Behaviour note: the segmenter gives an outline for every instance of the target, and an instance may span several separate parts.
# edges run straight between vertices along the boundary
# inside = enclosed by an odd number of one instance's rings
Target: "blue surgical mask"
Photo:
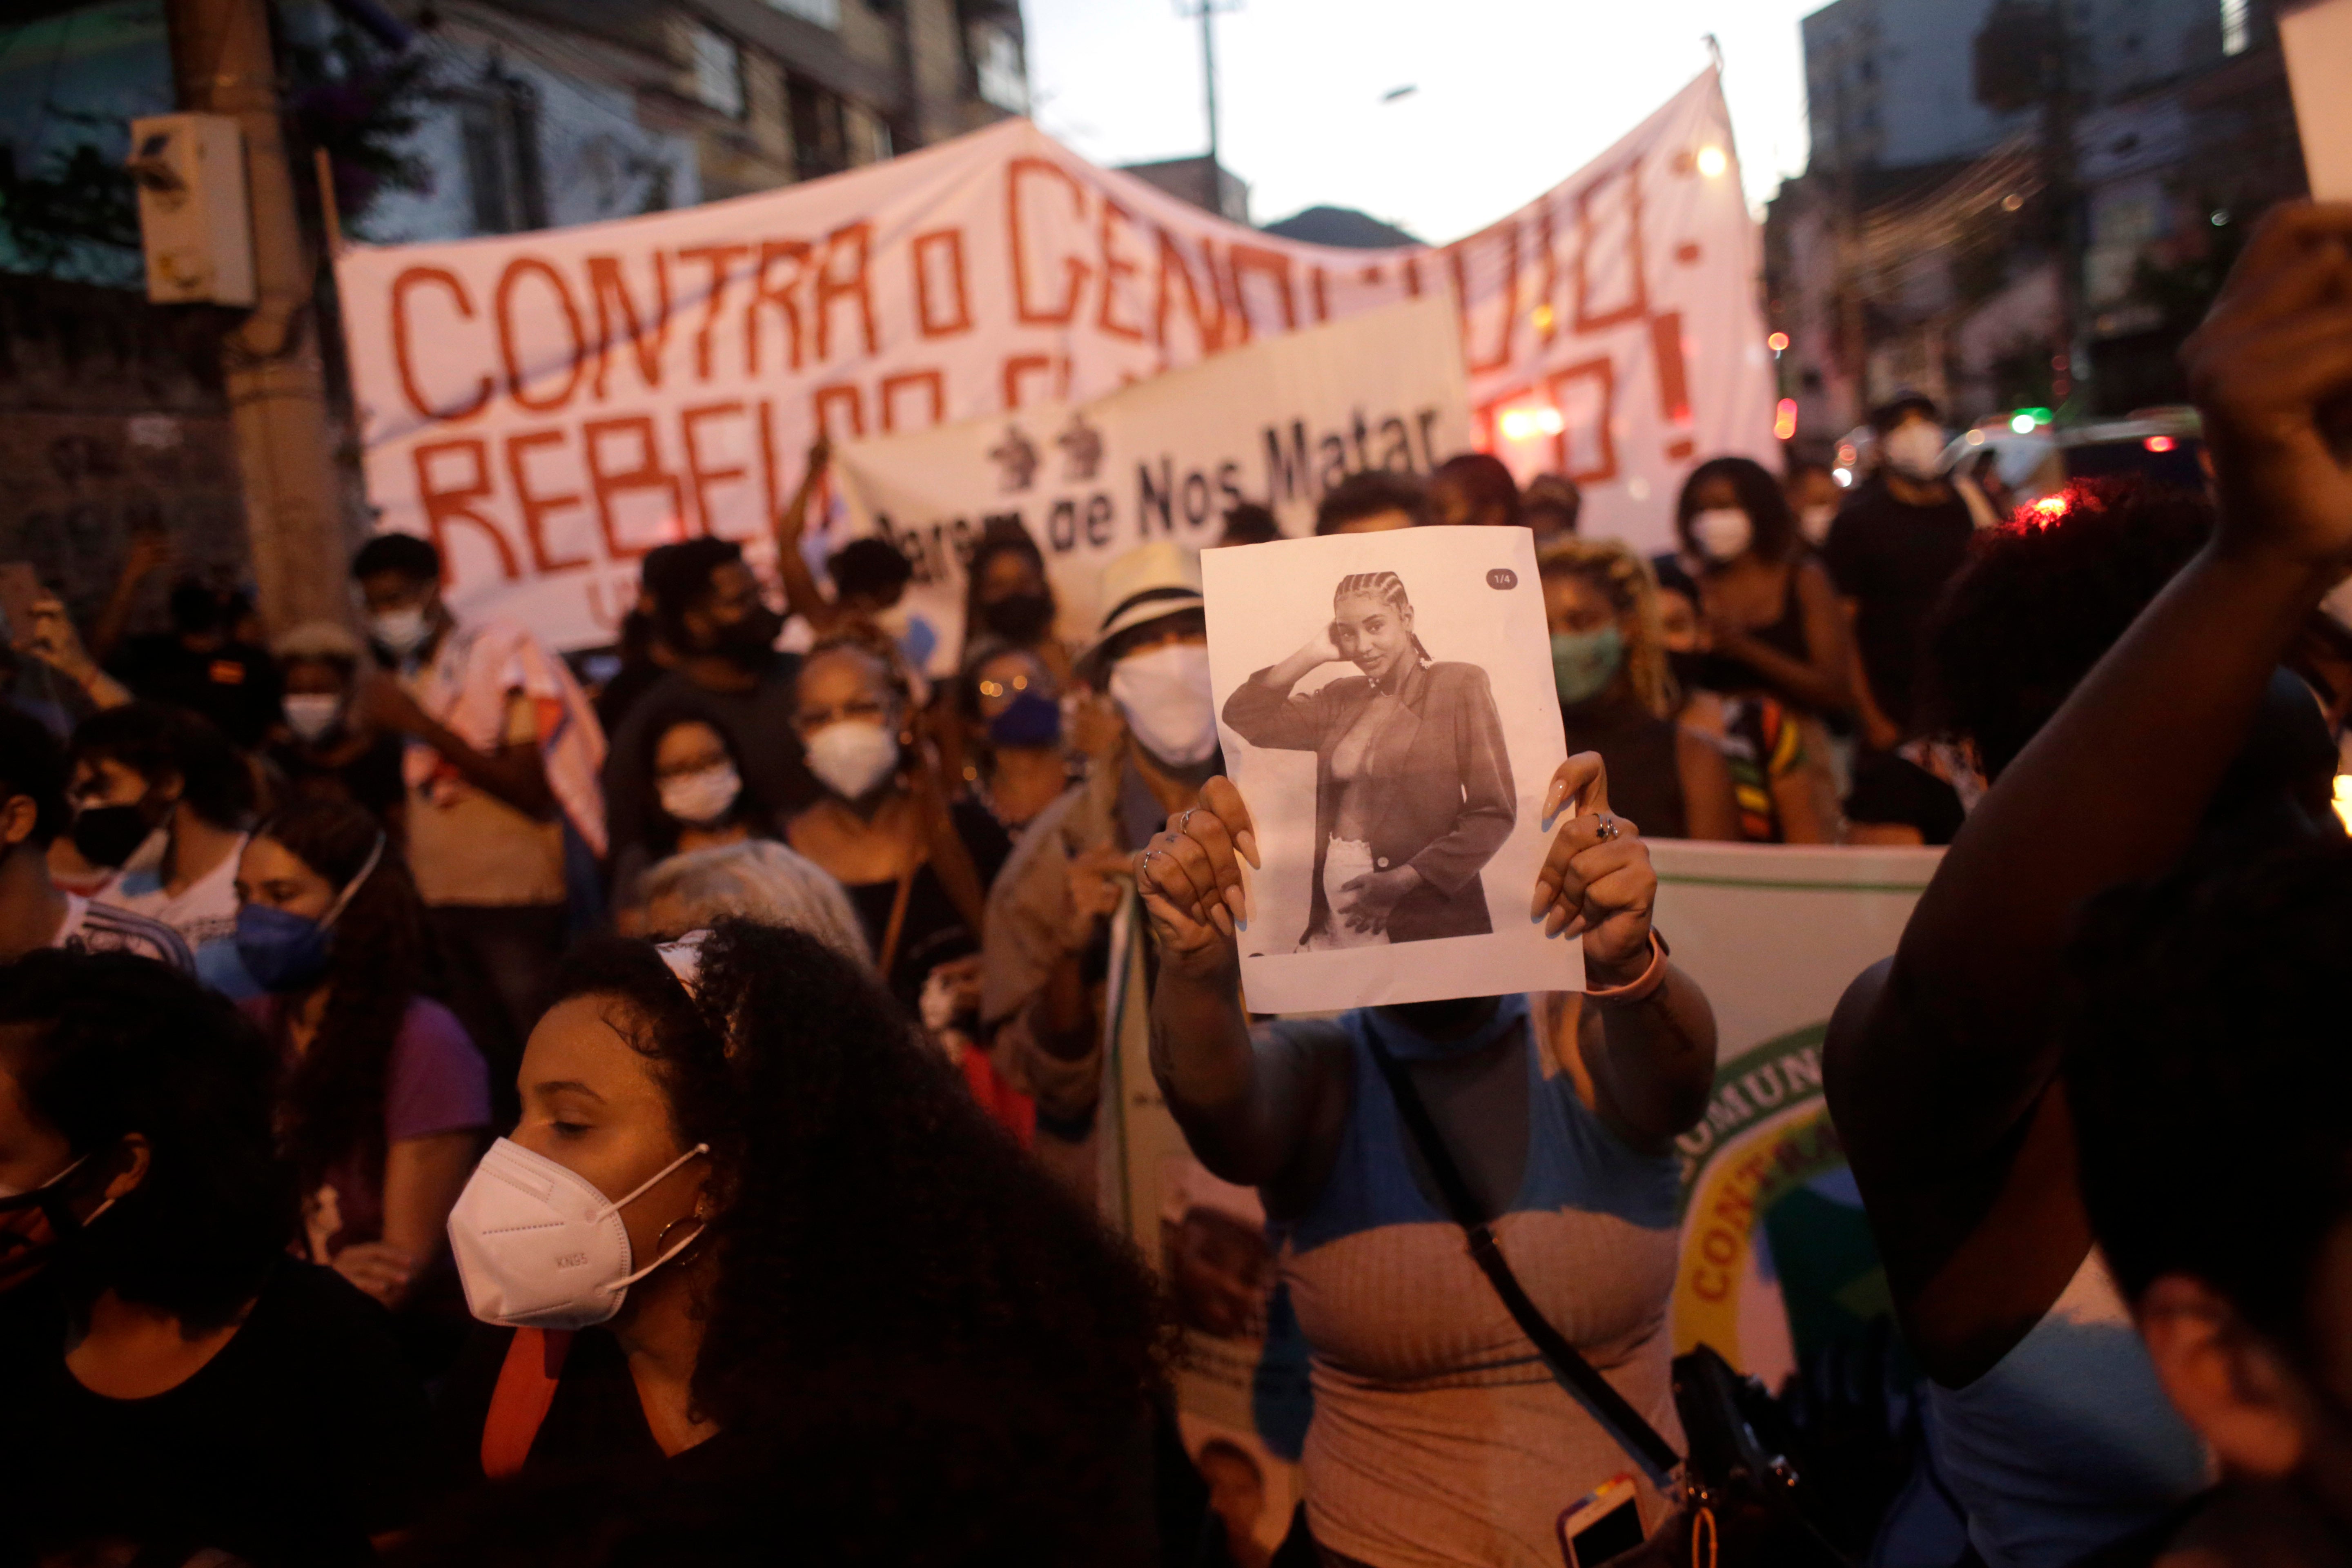
[[[1587,701],[1604,691],[1618,673],[1623,659],[1623,641],[1618,626],[1612,624],[1589,633],[1554,633],[1549,639],[1557,693],[1563,703],[1573,705]]]
[[[1055,744],[1061,737],[1062,715],[1059,703],[1034,689],[1024,689],[1016,692],[1009,705],[988,721],[987,731],[991,743],[1000,747],[1045,747]]]
[[[246,902],[237,910],[234,940],[241,963],[255,982],[272,994],[289,994],[306,991],[324,976],[331,958],[333,923],[374,869],[383,852],[384,839],[381,833],[367,860],[322,916],[315,919],[268,905]]]

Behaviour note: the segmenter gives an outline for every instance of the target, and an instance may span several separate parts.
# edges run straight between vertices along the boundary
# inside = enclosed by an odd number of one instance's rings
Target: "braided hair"
[[[1406,589],[1398,574],[1391,570],[1379,572],[1351,574],[1342,578],[1334,591],[1334,606],[1344,597],[1364,596],[1381,599],[1400,613],[1410,615],[1412,607]],[[1419,664],[1424,667],[1434,662],[1415,631],[1412,636]]]

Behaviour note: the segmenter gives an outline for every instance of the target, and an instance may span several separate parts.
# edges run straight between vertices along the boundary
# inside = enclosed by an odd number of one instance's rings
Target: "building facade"
[[[1783,393],[1798,400],[1801,440],[1833,438],[1899,387],[1926,391],[1961,421],[2026,405],[2108,415],[2181,397],[2174,352],[2210,296],[2247,224],[2273,201],[2302,193],[2302,163],[2269,0],[2059,0],[2056,13],[2040,0],[1836,0],[1802,22],[1812,143],[1809,167],[1772,201],[1766,234],[1770,323],[1791,340],[1782,357]]]

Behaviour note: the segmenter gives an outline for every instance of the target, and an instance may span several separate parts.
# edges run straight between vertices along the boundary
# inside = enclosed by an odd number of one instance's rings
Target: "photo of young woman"
[[[1312,751],[1317,756],[1316,843],[1309,921],[1298,947],[1317,951],[1489,933],[1495,929],[1480,872],[1510,836],[1517,818],[1516,793],[1504,733],[1486,671],[1475,664],[1434,660],[1414,630],[1414,612],[1406,585],[1395,571],[1349,573],[1337,582],[1328,616],[1295,654],[1252,675],[1226,699],[1223,721],[1251,744],[1273,750]],[[1352,664],[1358,672],[1294,697],[1302,679],[1332,663]]]

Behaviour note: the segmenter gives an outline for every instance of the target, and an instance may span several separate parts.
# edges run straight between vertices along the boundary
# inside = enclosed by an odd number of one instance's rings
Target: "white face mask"
[[[864,720],[846,720],[831,724],[809,737],[805,743],[807,764],[817,778],[843,799],[855,801],[864,797],[891,774],[900,756],[896,734],[880,723]]]
[[[1691,539],[1706,560],[1718,563],[1732,561],[1748,549],[1753,540],[1753,523],[1747,510],[1738,508],[1714,508],[1698,510],[1691,518],[1689,527]]]
[[[1197,643],[1169,644],[1119,660],[1110,673],[1108,690],[1138,742],[1156,760],[1174,767],[1192,767],[1208,759],[1217,750],[1218,739],[1206,647]]]
[[[628,1288],[693,1244],[701,1227],[633,1273],[631,1249],[621,1209],[691,1160],[708,1153],[708,1145],[699,1143],[619,1200],[609,1200],[586,1178],[552,1160],[500,1137],[486,1152],[449,1215],[447,1229],[469,1310],[478,1321],[508,1326],[576,1330],[604,1322],[619,1311]]]
[[[379,644],[397,657],[404,658],[421,647],[428,639],[431,630],[429,618],[423,606],[408,606],[378,614],[369,617],[370,634]]]
[[[333,730],[341,716],[343,700],[335,694],[287,694],[282,700],[283,711],[289,728],[302,741],[315,743]]]
[[[1906,478],[1925,480],[1937,476],[1947,440],[1939,426],[1925,419],[1912,419],[1886,435],[1879,444],[1882,455],[1889,468]]]
[[[1818,546],[1825,542],[1839,509],[1837,503],[1811,504],[1798,510],[1798,518],[1801,532],[1808,542]]]
[[[741,790],[740,775],[732,763],[723,762],[712,766],[660,780],[657,786],[660,804],[665,813],[682,823],[698,826],[718,822],[732,807]]]

